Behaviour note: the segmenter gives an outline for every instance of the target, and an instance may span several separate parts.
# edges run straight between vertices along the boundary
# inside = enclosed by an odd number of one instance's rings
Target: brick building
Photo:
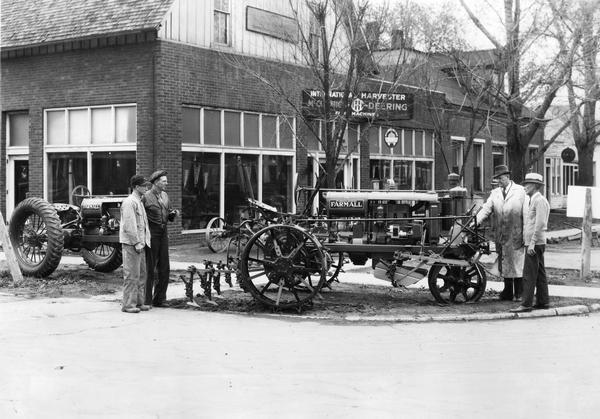
[[[170,230],[173,243],[195,239],[212,216],[220,215],[231,220],[247,194],[286,211],[296,211],[293,195],[294,179],[304,185],[313,185],[319,172],[319,162],[325,157],[321,147],[294,114],[294,108],[301,106],[303,90],[315,88],[309,72],[298,57],[298,45],[294,41],[294,24],[288,3],[275,0],[87,0],[70,9],[72,1],[2,0],[1,78],[1,132],[0,186],[9,192],[0,198],[0,206],[7,216],[26,194],[43,197],[52,202],[70,202],[75,187],[86,187],[93,194],[128,194],[128,178],[135,172],[148,175],[158,167],[169,171],[169,193],[175,206],[182,209],[182,218]],[[414,96],[412,114],[373,123],[358,118],[347,128],[347,146],[352,153],[339,176],[339,188],[385,187],[389,178],[396,188],[433,190],[445,187],[449,169],[463,164],[460,152],[453,153],[455,161],[448,161],[449,145],[460,151],[467,121],[453,116],[450,125],[452,144],[440,144],[434,140],[434,126],[428,103],[419,99],[422,90],[406,85],[398,85],[395,92]],[[504,131],[499,125],[479,141],[475,159],[469,157],[468,186],[473,186],[473,176],[480,176],[479,189],[483,197],[494,165],[505,161]],[[291,105],[251,74],[276,82],[293,98]],[[366,92],[387,91],[387,81],[372,79],[360,88]],[[449,101],[447,93],[429,92],[436,101]],[[399,142],[390,148],[384,139],[395,132]]]

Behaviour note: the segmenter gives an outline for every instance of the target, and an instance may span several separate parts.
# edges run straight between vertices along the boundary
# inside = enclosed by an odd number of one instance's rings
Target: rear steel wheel
[[[467,267],[460,267],[439,263],[435,263],[431,268],[429,272],[428,279],[429,288],[436,301],[445,304],[472,302],[478,301],[484,295],[486,284],[486,275],[484,269],[479,263],[473,264]]]
[[[315,237],[299,227],[288,225],[271,225],[261,230],[250,238],[242,254],[239,267],[239,275],[242,288],[253,295],[256,300],[274,309],[295,309],[300,310],[312,304],[312,299],[316,296],[327,280],[327,260],[321,244]]]

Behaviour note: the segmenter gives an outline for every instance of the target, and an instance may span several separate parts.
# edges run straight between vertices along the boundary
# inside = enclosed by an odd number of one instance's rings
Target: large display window
[[[182,183],[182,227],[185,233],[204,229],[211,217],[220,216],[230,223],[238,222],[240,209],[248,205],[247,198],[253,198],[287,212],[294,211],[293,192],[293,178],[295,159],[295,119],[289,116],[189,106],[183,106],[182,111]]]
[[[124,104],[122,105],[105,105],[85,107],[49,109],[44,112],[44,132],[46,161],[45,196],[50,202],[61,203],[73,203],[73,190],[78,187],[77,194],[83,194],[87,188],[93,195],[122,195],[130,193],[129,180],[136,172],[137,112],[136,104]]]
[[[182,226],[184,230],[199,229],[205,228],[209,220],[214,217],[220,215],[219,208],[220,162],[221,157],[219,153],[201,153],[183,152],[182,157],[183,180],[182,199]]]

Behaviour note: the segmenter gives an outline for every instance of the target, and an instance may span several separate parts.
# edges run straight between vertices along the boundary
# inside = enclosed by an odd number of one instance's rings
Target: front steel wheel
[[[251,293],[256,300],[267,306],[277,310],[288,309],[295,309],[299,311],[312,304],[312,300],[319,292],[327,280],[327,272],[328,266],[326,256],[321,244],[315,237],[299,227],[288,225],[271,225],[259,231],[250,238],[242,254],[239,267],[239,275],[242,288],[246,291]]]
[[[63,232],[56,209],[46,200],[39,198],[27,198],[18,205],[13,212],[9,226],[9,235],[14,248],[17,260],[23,274],[27,276],[46,277],[53,273],[58,266],[60,262],[64,245]]]
[[[428,277],[428,282],[430,291],[438,303],[446,304],[472,302],[478,301],[484,295],[486,284],[486,275],[482,266],[478,262],[467,267],[462,267],[439,263],[435,263],[430,269]]]
[[[206,227],[206,237],[207,245],[210,250],[215,253],[220,253],[226,250],[228,246],[230,239],[228,236],[227,231],[225,227],[226,223],[224,219],[220,217],[213,217],[208,223]]]

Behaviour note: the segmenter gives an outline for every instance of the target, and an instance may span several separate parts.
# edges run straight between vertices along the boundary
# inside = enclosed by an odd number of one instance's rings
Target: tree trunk
[[[524,178],[526,171],[526,165],[527,147],[522,147],[521,134],[519,124],[512,121],[509,121],[507,128],[508,165],[511,172],[511,179],[517,183],[520,183]]]
[[[577,185],[584,186],[593,186],[593,164],[594,144],[593,140],[590,147],[590,142],[578,142],[576,145],[578,152],[578,174]]]

